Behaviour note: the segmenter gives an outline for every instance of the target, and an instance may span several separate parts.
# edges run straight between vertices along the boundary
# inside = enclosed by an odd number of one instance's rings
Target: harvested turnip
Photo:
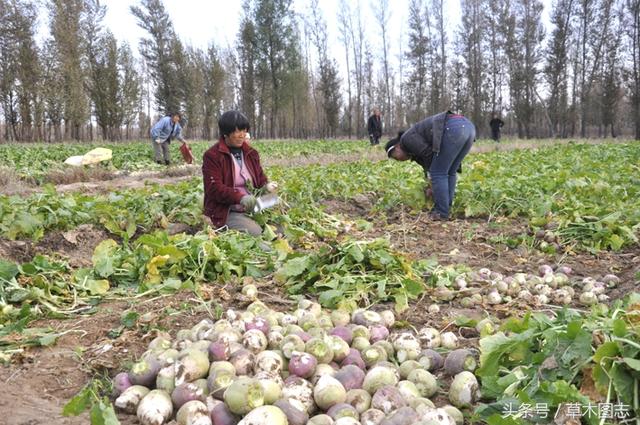
[[[138,419],[142,425],[162,425],[170,419],[173,412],[173,406],[169,394],[162,390],[151,390],[140,402],[136,411]]]
[[[230,348],[228,343],[221,341],[215,341],[210,344],[208,348],[209,358],[211,362],[215,361],[228,360],[230,353]]]
[[[455,420],[443,409],[438,408],[436,409],[429,409],[421,414],[421,420],[428,424],[441,425],[456,425]]]
[[[282,391],[282,398],[290,402],[294,406],[310,415],[314,412],[316,405],[313,396],[313,387],[310,382],[302,378],[295,376],[291,376],[285,380],[285,384]]]
[[[458,338],[455,333],[451,332],[445,332],[441,334],[441,346],[446,349],[451,350],[456,349],[458,346]]]
[[[417,369],[408,374],[407,380],[414,383],[421,396],[428,398],[435,394],[438,390],[438,384],[436,378],[429,372],[423,369]]]
[[[206,400],[207,395],[203,389],[199,386],[194,383],[184,383],[175,387],[171,394],[171,398],[174,406],[178,409],[187,402],[195,400],[202,401]]]
[[[343,339],[339,337],[334,335],[327,336],[327,341],[333,353],[333,361],[337,362],[341,362],[346,358],[350,351],[349,344]]]
[[[237,425],[287,425],[287,418],[284,412],[279,408],[275,406],[261,406],[249,412]]]
[[[179,409],[176,415],[176,421],[178,425],[212,425],[212,421],[210,417],[207,407],[203,402],[194,400],[186,403],[181,407]]]
[[[187,350],[180,355],[175,364],[176,374],[175,372],[176,386],[177,386],[185,382],[191,382],[201,378],[206,377],[209,370],[210,364],[208,354],[197,350]]]
[[[327,415],[328,415],[335,421],[339,420],[339,419],[347,417],[355,419],[358,419],[359,415],[355,408],[349,404],[345,403],[340,403],[342,404],[337,404],[333,406],[327,411]]]
[[[246,349],[241,349],[233,352],[230,356],[228,361],[234,366],[235,370],[238,375],[248,375],[253,371],[254,367],[255,359],[255,355],[250,351]]]
[[[310,418],[306,424],[309,425],[333,425],[334,421],[329,415],[325,414],[320,414]]]
[[[364,379],[362,388],[371,394],[375,394],[377,390],[385,386],[395,386],[399,381],[399,372],[388,366],[378,364],[369,370],[366,374]]]
[[[438,348],[441,344],[441,337],[440,333],[436,328],[426,327],[419,330],[417,336],[423,347],[428,348]]]
[[[214,425],[235,425],[241,420],[240,416],[233,414],[225,403],[221,402],[218,404],[216,404],[210,412],[210,417]]]
[[[149,392],[150,390],[146,387],[138,385],[132,385],[123,391],[123,393],[115,400],[114,405],[123,411],[131,414],[135,413],[140,402]]]
[[[170,394],[172,393],[175,387],[175,366],[171,365],[161,369],[158,373],[156,377],[156,383],[155,385],[156,389],[160,389],[165,391]]]
[[[365,369],[366,366],[363,360],[359,351],[351,347],[349,353],[341,363],[341,366],[351,365],[355,365],[361,369]]]
[[[381,361],[387,361],[387,354],[385,350],[378,346],[370,346],[361,351],[361,356],[366,366],[370,367],[377,363]]]
[[[113,388],[116,396],[122,394],[125,390],[133,385],[129,378],[128,373],[122,372],[116,375],[113,379]]]
[[[375,325],[377,326],[372,326],[370,329],[370,339],[371,343],[374,343],[378,341],[386,340],[389,336],[389,331],[387,327],[380,325]]]
[[[148,359],[142,359],[134,364],[128,374],[129,381],[133,385],[141,385],[147,387],[153,387],[158,373],[161,368],[161,364],[154,358],[150,358]]]
[[[344,340],[347,344],[351,344],[351,343],[353,339],[353,334],[351,329],[345,326],[336,326],[328,333],[331,335],[339,337]]]
[[[463,349],[458,349],[449,353],[446,358],[444,363],[445,373],[451,376],[455,375],[463,371],[473,371],[477,368],[477,363],[473,354],[469,350]]]
[[[272,404],[281,397],[282,389],[284,383],[282,379],[279,374],[275,374],[268,372],[260,372],[255,374],[253,378],[257,380],[261,385],[263,389],[264,395],[264,404]]]
[[[334,376],[343,386],[347,391],[354,389],[361,389],[365,378],[365,373],[362,368],[355,365],[347,365],[342,367],[342,368],[335,372]]]
[[[432,349],[427,349],[422,351],[418,360],[418,361],[423,368],[429,371],[439,370],[444,364],[444,360],[442,356],[436,351]]]
[[[406,405],[407,404],[406,400],[400,391],[395,387],[391,385],[385,385],[377,390],[372,396],[371,407],[382,411],[387,414]]]
[[[327,375],[323,375],[318,381],[314,388],[313,394],[315,403],[320,409],[325,410],[336,404],[344,403],[346,399],[346,391],[343,385],[336,379]]]
[[[224,400],[232,413],[242,415],[249,413],[251,410],[264,404],[264,393],[263,388],[257,380],[247,377],[241,377],[230,384],[224,393]]]
[[[288,369],[291,374],[304,378],[310,378],[313,374],[317,365],[317,361],[315,357],[309,353],[301,352],[293,352],[288,365]]]
[[[404,406],[392,412],[382,421],[380,425],[411,425],[418,421],[419,417],[415,410],[410,408],[411,407]]]
[[[449,390],[449,399],[454,406],[460,408],[469,407],[478,400],[480,395],[478,382],[475,376],[470,371],[463,371],[455,376]]]
[[[284,360],[282,356],[276,351],[270,350],[259,352],[255,357],[254,370],[256,373],[262,371],[276,374],[280,374],[282,372],[284,365]]]
[[[294,406],[288,401],[284,399],[278,399],[273,405],[281,409],[287,418],[288,425],[304,425],[308,423],[309,417],[307,413]]]
[[[462,412],[457,408],[451,405],[446,405],[441,408],[441,409],[447,412],[454,420],[456,425],[463,425],[464,423],[464,416]]]
[[[415,369],[419,369],[424,367],[417,361],[415,360],[406,360],[400,364],[399,369],[400,378],[402,379],[406,379],[411,371]]]
[[[417,387],[413,382],[407,380],[403,380],[397,383],[397,387],[398,389],[405,399],[409,400],[417,397],[421,397],[421,394]]]
[[[361,414],[360,419],[362,425],[379,425],[384,420],[386,416],[384,412],[378,409],[369,409]]]
[[[265,350],[268,344],[268,340],[263,331],[259,329],[251,329],[246,331],[243,335],[242,342],[245,348],[254,354]]]
[[[334,354],[332,349],[328,342],[320,338],[311,338],[305,345],[305,351],[315,357],[318,363],[329,363],[333,360]]]
[[[345,402],[353,406],[359,414],[371,408],[371,395],[363,389],[352,389],[347,392]]]

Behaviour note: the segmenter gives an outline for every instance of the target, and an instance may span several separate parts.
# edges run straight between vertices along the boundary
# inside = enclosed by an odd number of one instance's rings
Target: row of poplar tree
[[[538,0],[461,0],[462,21],[456,30],[449,29],[444,0],[410,0],[399,40],[390,40],[391,0],[381,0],[374,3],[340,0],[337,19],[340,61],[332,57],[327,24],[317,0],[309,0],[305,13],[295,13],[292,0],[244,0],[238,33],[232,46],[221,47],[214,39],[207,50],[185,45],[176,33],[162,0],[141,0],[129,9],[147,35],[138,42],[139,58],[127,43],[119,42],[104,24],[105,8],[98,0],[45,0],[45,6],[34,0],[0,0],[0,141],[120,140],[146,137],[153,119],[160,113],[179,110],[184,113],[188,138],[216,139],[216,117],[225,110],[237,107],[251,119],[254,136],[270,138],[364,137],[367,118],[375,106],[382,110],[386,133],[401,129],[428,115],[447,109],[463,113],[475,121],[481,136],[487,135],[487,123],[493,113],[501,114],[509,132],[518,137],[601,137],[625,135],[640,139],[640,0],[554,0],[547,31],[542,22],[543,4]],[[36,23],[41,13],[48,13],[49,35],[39,42]],[[374,22],[364,20],[361,7],[372,8]],[[392,55],[391,43],[398,43],[400,55]]]

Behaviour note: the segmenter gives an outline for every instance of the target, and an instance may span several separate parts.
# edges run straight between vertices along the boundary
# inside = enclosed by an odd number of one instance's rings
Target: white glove
[[[275,182],[270,182],[266,184],[266,190],[271,193],[275,192],[278,188],[278,184]]]
[[[164,141],[164,140],[160,138],[156,138],[158,139],[155,139],[155,142],[159,144],[163,143]]]

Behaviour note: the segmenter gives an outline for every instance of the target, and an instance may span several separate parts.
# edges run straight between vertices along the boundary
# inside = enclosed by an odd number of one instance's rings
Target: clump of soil
[[[96,246],[102,241],[109,238],[109,234],[102,229],[97,228],[90,224],[84,224],[65,232],[48,232],[43,239],[37,243],[34,249],[35,253],[52,255],[50,254],[54,253],[68,258],[69,265],[74,268],[85,267],[91,266],[92,262],[91,259]]]

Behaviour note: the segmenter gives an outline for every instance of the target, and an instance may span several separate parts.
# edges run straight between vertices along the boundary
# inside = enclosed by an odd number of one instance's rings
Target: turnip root
[[[232,413],[224,402],[221,402],[212,408],[210,412],[210,417],[214,425],[236,425],[241,419],[240,417]]]
[[[173,406],[169,394],[162,390],[152,390],[141,400],[137,408],[137,417],[142,425],[162,425],[170,419],[173,412]]]
[[[127,413],[131,414],[135,413],[140,402],[149,392],[150,390],[143,386],[137,385],[133,385],[124,390],[122,394],[115,400],[114,405],[123,411]]]
[[[379,389],[385,386],[395,386],[399,380],[399,375],[397,371],[385,365],[376,365],[366,373],[363,383],[363,389],[364,389],[371,394],[375,394]]]
[[[294,406],[288,401],[284,399],[278,399],[273,405],[281,409],[286,416],[289,425],[306,425],[309,420],[309,416],[305,411],[301,410]]]
[[[206,404],[200,401],[194,400],[186,403],[181,407],[179,409],[176,416],[176,421],[178,425],[212,425],[212,421],[209,414]]]
[[[412,408],[405,406],[394,411],[390,414],[382,421],[380,425],[411,425],[416,422],[419,418],[418,414]]]
[[[129,379],[128,373],[122,372],[116,375],[113,379],[113,388],[116,396],[122,394],[125,390],[133,385]]]
[[[176,386],[186,382],[191,382],[201,378],[206,377],[209,370],[210,364],[208,354],[198,350],[188,350],[183,352],[175,363],[175,380]]]
[[[150,358],[148,359],[142,359],[134,364],[128,374],[129,381],[133,385],[141,385],[147,387],[152,387],[155,383],[156,377],[162,365],[154,358]]]
[[[397,388],[390,385],[385,385],[376,391],[372,397],[371,406],[372,408],[380,410],[387,414],[406,405],[406,400]]]
[[[341,383],[347,391],[354,389],[361,389],[365,378],[365,373],[362,369],[355,365],[345,365],[334,374],[334,378],[341,382]]]
[[[250,411],[237,425],[287,425],[287,418],[284,412],[279,408],[275,406],[261,406]]]
[[[316,407],[313,395],[313,387],[310,382],[302,378],[295,376],[291,376],[285,380],[285,384],[282,391],[282,398],[290,402],[295,407],[296,407],[310,415],[313,413]]]
[[[463,349],[458,349],[449,353],[446,358],[444,363],[445,373],[451,376],[455,375],[463,371],[473,371],[477,368],[477,363],[473,355],[469,350]]]
[[[369,409],[361,414],[360,419],[362,425],[380,425],[386,416],[384,412],[378,409]]]
[[[345,402],[347,392],[339,380],[327,375],[323,375],[318,381],[314,388],[313,394],[315,403],[320,409],[325,410],[329,409],[333,405]]]
[[[183,406],[187,402],[195,400],[204,402],[206,399],[206,395],[202,388],[194,383],[184,383],[175,387],[175,388],[171,394],[171,399],[176,409],[178,409]]]
[[[263,388],[257,380],[246,377],[241,377],[230,384],[224,393],[224,400],[232,413],[242,415],[249,413],[251,410],[264,404],[264,393]]]
[[[414,383],[421,396],[428,398],[435,394],[438,389],[438,384],[436,378],[429,372],[423,369],[416,369],[409,374],[407,378],[409,381]]]
[[[315,416],[311,417],[307,423],[307,425],[332,425],[334,424],[334,420],[328,415],[324,414],[320,414]]]
[[[450,387],[449,394],[449,399],[454,406],[460,408],[469,407],[476,401],[477,401],[480,395],[478,382],[475,376],[470,371],[463,371],[456,375]]]
[[[429,371],[433,371],[442,368],[444,364],[444,360],[442,356],[436,351],[432,349],[427,349],[422,351],[418,360],[418,361],[423,368]]]

